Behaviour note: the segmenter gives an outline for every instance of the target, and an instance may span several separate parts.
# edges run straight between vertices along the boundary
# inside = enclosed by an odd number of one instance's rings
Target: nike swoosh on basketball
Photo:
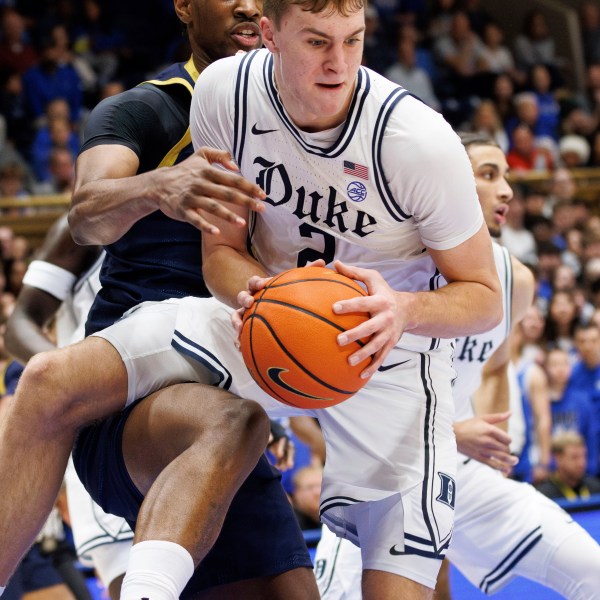
[[[266,130],[257,128],[257,123],[256,123],[252,126],[251,131],[251,133],[255,135],[261,135],[277,131],[277,129],[272,129]]]
[[[326,398],[319,397],[308,394],[301,391],[291,386],[281,379],[281,372],[287,372],[287,370],[279,367],[268,367],[267,373],[272,382],[278,385],[284,389],[300,396],[311,399],[320,400],[326,400]]]
[[[381,365],[378,369],[378,371],[383,372],[391,369],[406,363],[409,362],[410,358],[406,360],[398,363],[394,363],[389,365]]]

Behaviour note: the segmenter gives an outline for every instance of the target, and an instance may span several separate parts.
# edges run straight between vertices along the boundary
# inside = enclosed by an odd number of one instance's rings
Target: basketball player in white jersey
[[[473,584],[487,594],[493,594],[519,575],[548,586],[571,600],[589,600],[600,597],[600,547],[568,514],[529,485],[504,478],[500,471],[510,470],[509,439],[488,429],[497,417],[491,413],[482,419],[474,418],[473,400],[479,409],[489,413],[508,410],[508,371],[510,352],[508,336],[512,324],[522,318],[532,300],[535,285],[529,270],[499,245],[494,244],[494,253],[502,287],[505,316],[502,322],[487,333],[457,339],[454,364],[458,375],[454,388],[457,421],[455,425],[459,453],[455,529],[447,556]],[[495,143],[484,136],[465,134],[463,139],[473,166],[479,199],[491,236],[498,238],[513,193],[505,178],[508,167],[503,153]],[[344,540],[338,540],[323,527],[323,536],[317,548],[315,567],[321,595],[324,600],[360,600],[361,557],[358,549]]]
[[[18,298],[13,312],[7,323],[6,340],[7,349],[24,364],[35,354],[52,348],[55,344],[46,333],[46,324],[53,319],[57,346],[61,347],[84,338],[84,324],[91,305],[100,286],[99,275],[103,254],[95,247],[74,247],[65,214],[52,226],[24,277],[22,290]],[[134,534],[124,519],[104,512],[91,498],[83,486],[70,462],[65,477],[71,527],[79,560],[86,567],[93,568],[113,600],[119,599],[120,584],[124,575]]]

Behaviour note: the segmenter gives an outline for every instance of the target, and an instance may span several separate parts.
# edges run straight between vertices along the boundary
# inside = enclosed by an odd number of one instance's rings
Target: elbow
[[[502,303],[502,296],[500,288],[499,286],[498,289],[493,291],[493,296],[488,305],[488,316],[487,331],[495,327],[501,323],[504,317],[504,311]]]
[[[70,231],[74,242],[78,245],[86,245],[96,243],[92,240],[89,240],[85,234],[85,230],[81,225],[81,220],[80,211],[77,206],[73,206],[73,202],[68,214],[68,222]]]

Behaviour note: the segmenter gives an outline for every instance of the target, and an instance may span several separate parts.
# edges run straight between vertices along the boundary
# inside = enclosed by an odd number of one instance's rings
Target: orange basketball
[[[305,267],[288,270],[273,278],[264,289],[257,293],[252,308],[245,312],[240,339],[244,361],[253,378],[264,391],[285,404],[308,409],[330,407],[345,400],[357,392],[367,382],[359,376],[371,361],[370,357],[353,367],[348,362],[348,357],[368,340],[361,340],[342,347],[337,344],[337,336],[342,332],[353,328],[369,318],[367,313],[334,314],[332,307],[336,301],[367,295],[358,283],[330,269],[318,267]]]

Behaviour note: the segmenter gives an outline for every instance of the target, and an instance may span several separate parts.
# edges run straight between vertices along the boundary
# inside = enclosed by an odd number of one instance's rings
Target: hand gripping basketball
[[[319,267],[305,267],[288,270],[271,279],[265,287],[254,295],[254,303],[244,314],[240,340],[241,349],[244,361],[252,376],[262,389],[276,399],[288,405],[309,409],[330,407],[343,401],[355,394],[367,381],[359,376],[371,360],[365,360],[354,366],[349,365],[347,358],[368,340],[362,340],[340,347],[336,338],[341,332],[354,328],[369,318],[368,313],[335,314],[332,308],[335,302],[367,294],[357,282],[330,269]]]

